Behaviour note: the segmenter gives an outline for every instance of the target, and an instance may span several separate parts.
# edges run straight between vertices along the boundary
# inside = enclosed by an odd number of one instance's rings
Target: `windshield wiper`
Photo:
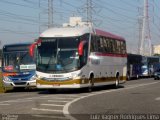
[[[20,63],[22,63],[22,59],[23,60],[26,55],[27,57],[28,52],[27,52],[22,56],[20,56]]]
[[[48,62],[46,66],[45,65],[45,70],[47,70],[50,64],[51,60],[54,55],[54,52],[53,55],[50,57]]]

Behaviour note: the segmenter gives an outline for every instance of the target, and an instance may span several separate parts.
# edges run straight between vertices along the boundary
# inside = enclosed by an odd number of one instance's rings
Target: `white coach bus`
[[[42,33],[37,41],[32,46],[30,50],[31,55],[33,55],[36,59],[37,70],[36,68],[37,79],[36,83],[38,88],[53,89],[62,88],[81,88],[86,87],[90,90],[95,86],[114,84],[118,87],[119,83],[123,83],[126,79],[126,69],[127,61],[126,44],[125,39],[121,37],[101,30],[95,29],[94,31],[89,27],[65,27],[61,28],[51,28],[47,30]]]

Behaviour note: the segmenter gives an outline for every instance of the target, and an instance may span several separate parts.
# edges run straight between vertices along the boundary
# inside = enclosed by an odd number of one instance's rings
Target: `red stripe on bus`
[[[105,56],[118,57],[127,57],[127,54],[115,54],[103,53],[94,53],[98,56]]]

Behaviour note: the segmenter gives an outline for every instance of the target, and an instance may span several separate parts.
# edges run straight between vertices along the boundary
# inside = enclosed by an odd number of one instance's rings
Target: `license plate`
[[[52,86],[60,86],[60,84],[52,84]]]

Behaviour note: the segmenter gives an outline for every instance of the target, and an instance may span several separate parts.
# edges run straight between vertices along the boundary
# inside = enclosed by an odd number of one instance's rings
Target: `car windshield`
[[[36,60],[37,70],[40,71],[51,73],[51,72],[56,73],[61,73],[69,71],[73,71],[79,68],[79,57],[78,53],[79,37],[68,37],[66,38],[40,38],[42,39],[42,43],[37,47],[37,53]]]
[[[17,51],[19,52],[13,51],[15,52],[4,52],[3,55],[3,65],[2,69],[5,71],[12,72],[19,72],[28,71],[35,70],[36,68],[35,63],[32,57],[31,58],[28,51]]]

